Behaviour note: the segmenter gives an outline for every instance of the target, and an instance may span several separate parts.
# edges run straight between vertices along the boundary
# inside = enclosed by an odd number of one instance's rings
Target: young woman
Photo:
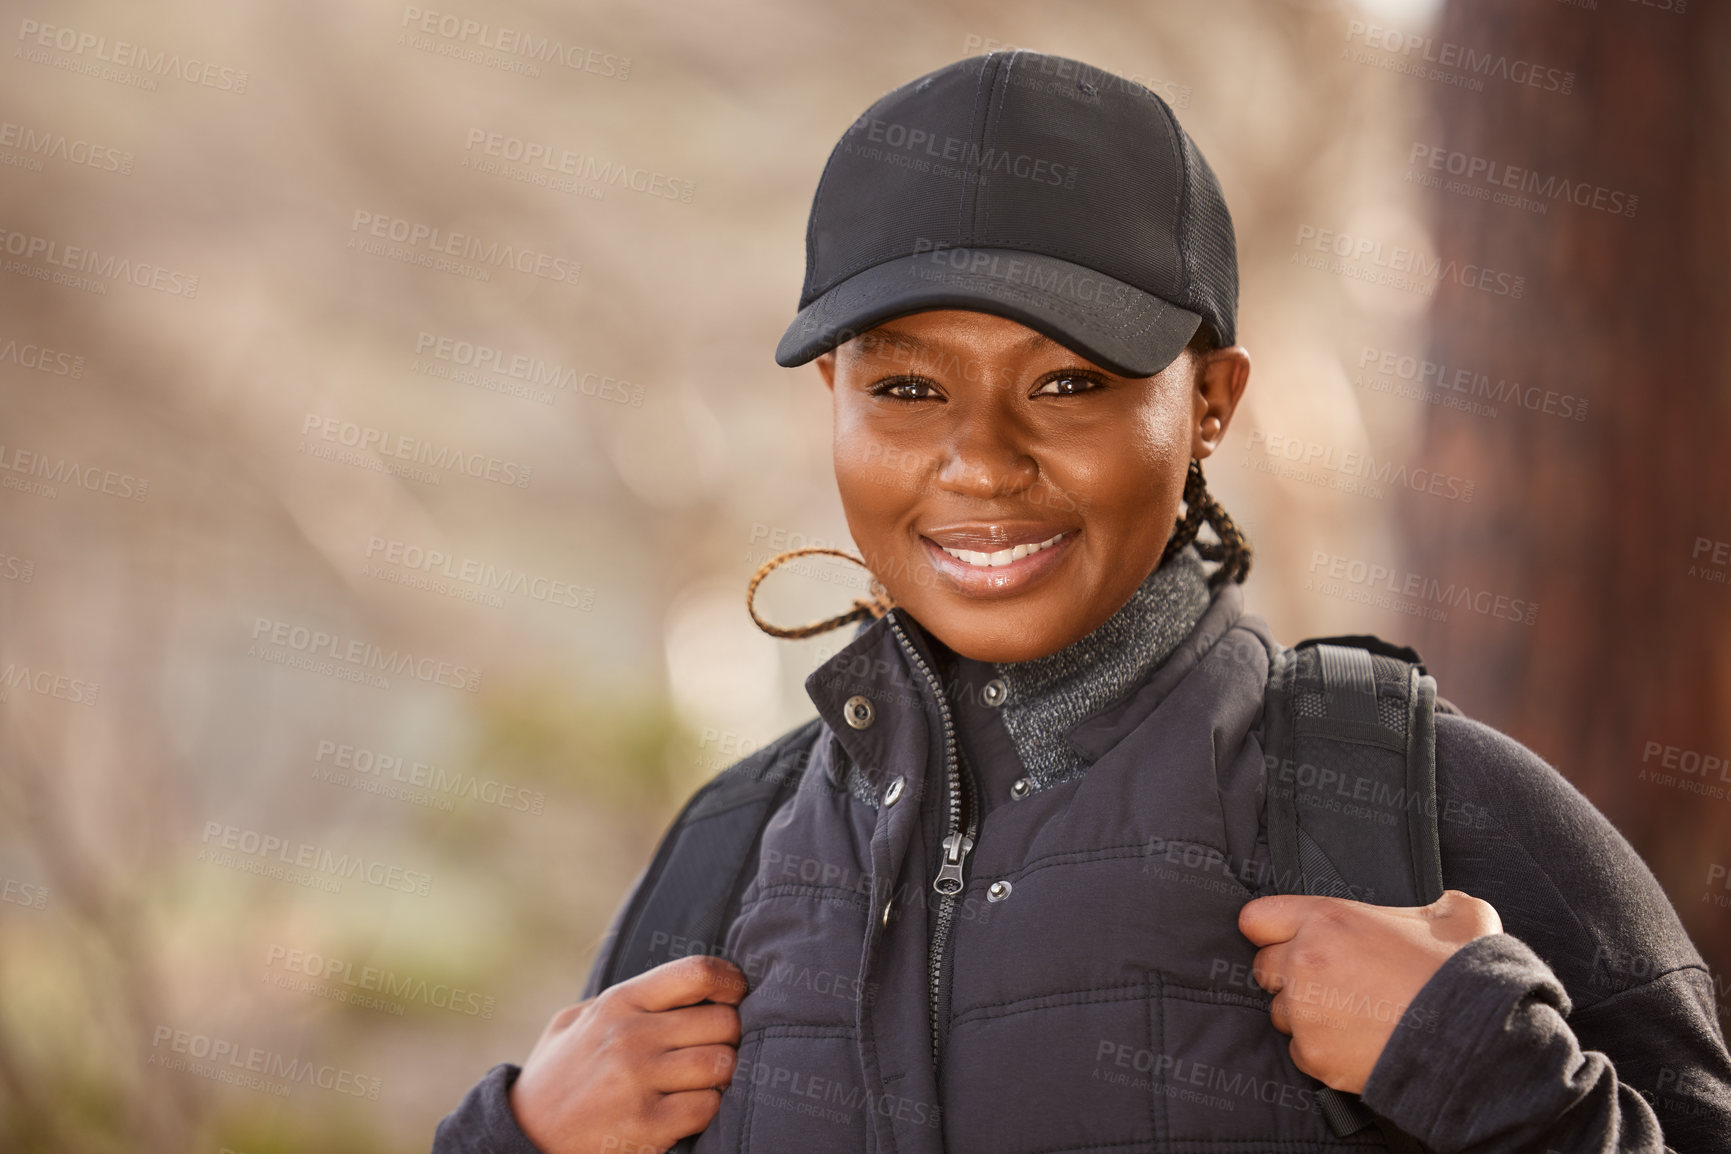
[[[1705,969],[1652,875],[1600,814],[1535,754],[1490,728],[1443,710],[1434,723],[1442,899],[1418,908],[1278,893],[1269,855],[1262,706],[1276,641],[1242,602],[1250,545],[1207,491],[1202,472],[1244,395],[1251,362],[1235,341],[1237,274],[1231,223],[1215,177],[1165,104],[1140,86],[1066,59],[1017,52],[967,59],[891,92],[856,121],[833,152],[813,202],[802,307],[777,351],[783,366],[815,362],[834,399],[835,470],[850,530],[877,582],[875,600],[823,626],[864,618],[855,638],[806,681],[820,719],[783,739],[800,777],[763,825],[737,912],[716,943],[665,940],[662,963],[601,990],[617,942],[602,954],[585,1000],[556,1014],[524,1066],[499,1065],[439,1127],[438,1151],[660,1150],[689,1135],[708,1151],[1316,1151],[1391,1145],[1447,1151],[1709,1151],[1729,1148],[1731,1070]],[[1328,1115],[1323,1088],[1360,1095],[1379,1125],[1353,1131]],[[1604,957],[1642,957],[1641,977],[1606,975]]]

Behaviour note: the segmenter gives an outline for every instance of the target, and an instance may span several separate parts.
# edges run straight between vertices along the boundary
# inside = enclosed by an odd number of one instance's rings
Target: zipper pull
[[[963,889],[963,866],[966,857],[973,847],[975,840],[959,832],[947,836],[942,843],[944,851],[943,861],[934,883],[934,889],[942,895],[953,896]]]

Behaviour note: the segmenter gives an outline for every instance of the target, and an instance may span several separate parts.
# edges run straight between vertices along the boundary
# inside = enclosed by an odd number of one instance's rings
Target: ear
[[[1194,408],[1192,458],[1201,459],[1210,456],[1218,447],[1247,386],[1250,370],[1250,358],[1246,349],[1237,345],[1212,351],[1199,358],[1195,371],[1196,390]]]
[[[819,355],[814,361],[825,382],[826,386],[833,392],[834,386],[835,361],[836,357],[834,350],[829,350]]]

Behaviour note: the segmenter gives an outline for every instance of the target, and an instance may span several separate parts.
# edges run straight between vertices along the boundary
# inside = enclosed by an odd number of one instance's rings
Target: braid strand
[[[1177,521],[1161,558],[1161,565],[1187,545],[1194,543],[1199,554],[1206,560],[1219,562],[1220,566],[1209,578],[1210,588],[1217,590],[1228,581],[1242,583],[1247,577],[1253,557],[1253,550],[1248,540],[1227,512],[1207,490],[1200,461],[1193,458],[1189,464],[1183,494],[1185,512]],[[1207,524],[1218,540],[1212,542],[1197,540],[1202,524]]]

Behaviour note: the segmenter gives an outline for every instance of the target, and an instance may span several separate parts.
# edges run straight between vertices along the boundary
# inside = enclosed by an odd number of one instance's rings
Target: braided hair
[[[1221,562],[1220,566],[1208,579],[1210,588],[1216,590],[1229,581],[1242,583],[1248,575],[1253,555],[1252,545],[1231,517],[1206,488],[1200,460],[1192,458],[1189,463],[1183,494],[1185,512],[1177,521],[1160,559],[1162,565],[1187,545],[1194,543],[1199,554],[1206,560]],[[1211,328],[1204,322],[1186,348],[1197,357],[1202,357],[1219,347]],[[1197,536],[1204,522],[1213,530],[1216,541],[1198,541]]]

